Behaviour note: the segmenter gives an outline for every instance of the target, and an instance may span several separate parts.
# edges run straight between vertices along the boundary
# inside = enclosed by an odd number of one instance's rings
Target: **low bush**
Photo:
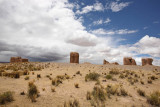
[[[106,75],[106,77],[105,75],[106,79],[112,79],[112,75]]]
[[[0,95],[0,105],[5,104],[8,102],[12,102],[14,100],[13,96],[13,92],[9,91],[5,92],[1,94]]]
[[[75,85],[75,88],[79,88],[79,84],[77,83],[73,84]]]
[[[139,95],[145,97],[145,91],[144,91],[140,89],[138,89],[137,92]]]
[[[97,81],[99,79],[100,75],[98,73],[92,72],[94,73],[90,73],[85,76],[85,81],[89,81],[87,80],[93,81]]]
[[[118,69],[114,68],[110,70],[109,73],[115,75],[119,74],[120,73]]]
[[[74,99],[75,100],[69,100],[67,103],[65,100],[64,104],[64,107],[80,107],[80,105],[78,100]]]
[[[23,79],[28,80],[29,80],[29,76],[27,76]]]
[[[96,85],[93,89],[92,93],[94,100],[98,100],[102,101],[102,102],[106,100],[105,93],[105,91],[101,88],[97,86]]]
[[[159,107],[160,105],[160,92],[158,91],[156,91],[152,93],[151,92],[150,96],[147,97],[147,102],[152,105],[158,106]]]
[[[36,98],[38,97],[38,91],[37,87],[33,82],[29,82],[28,87],[28,97],[30,98],[32,102],[36,102]]]
[[[91,100],[91,92],[87,91],[86,98],[87,100]]]

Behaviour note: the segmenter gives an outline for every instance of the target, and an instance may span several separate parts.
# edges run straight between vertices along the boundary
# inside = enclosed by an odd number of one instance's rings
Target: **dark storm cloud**
[[[40,47],[31,47],[27,46],[13,45],[8,44],[1,41],[0,42],[0,56],[1,56],[5,57],[3,59],[4,62],[8,62],[9,61],[8,59],[13,56],[20,56],[26,58],[27,58],[31,61],[54,61],[66,59],[66,57],[69,55],[62,54],[55,52],[54,53],[54,48],[52,52],[52,50],[48,50]],[[6,56],[6,61],[5,59]],[[1,58],[0,60],[2,61]]]

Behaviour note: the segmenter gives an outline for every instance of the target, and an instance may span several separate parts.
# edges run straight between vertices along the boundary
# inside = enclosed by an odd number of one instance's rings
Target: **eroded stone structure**
[[[103,65],[108,64],[110,63],[104,59],[103,61]]]
[[[152,65],[153,59],[151,58],[142,58],[142,66],[147,65]]]
[[[79,53],[75,52],[71,52],[70,55],[70,63],[79,63]]]
[[[28,59],[23,59],[20,57],[11,57],[10,60],[11,63],[24,62],[28,62]]]
[[[133,59],[131,58],[133,57],[124,57],[123,60],[123,64],[126,65],[136,65],[136,61]]]

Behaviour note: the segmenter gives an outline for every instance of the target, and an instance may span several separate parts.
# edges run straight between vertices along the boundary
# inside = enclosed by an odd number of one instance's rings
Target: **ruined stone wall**
[[[79,63],[79,53],[75,52],[71,52],[70,55],[70,63]]]
[[[131,58],[133,57],[124,57],[123,60],[123,64],[126,65],[136,65],[136,61],[133,59]]]
[[[108,64],[110,63],[104,59],[103,61],[103,65]]]
[[[142,66],[147,65],[152,65],[153,59],[151,58],[142,58]]]
[[[28,59],[23,59],[20,57],[11,57],[10,60],[11,63],[24,62],[28,62]]]

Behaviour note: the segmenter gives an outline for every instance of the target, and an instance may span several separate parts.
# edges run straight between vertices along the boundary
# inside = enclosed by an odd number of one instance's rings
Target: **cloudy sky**
[[[79,52],[80,56],[80,62],[89,62],[97,64],[102,64],[104,58],[110,62],[117,62],[121,64],[123,63],[123,57],[131,57],[135,58],[138,64],[141,64],[141,57],[150,57],[154,59],[154,65],[160,65],[160,16],[159,12],[160,8],[160,0],[0,0],[0,62],[8,62],[11,56],[20,56],[25,58],[29,58],[30,61],[46,61],[65,62],[69,62],[69,55],[71,51]]]

